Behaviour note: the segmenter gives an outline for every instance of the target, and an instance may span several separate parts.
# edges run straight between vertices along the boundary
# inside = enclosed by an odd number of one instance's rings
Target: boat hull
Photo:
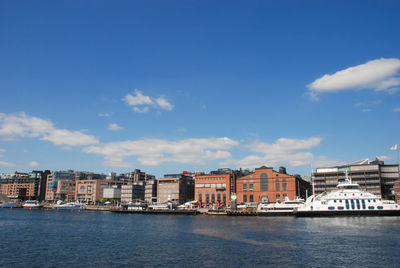
[[[348,216],[400,216],[400,210],[373,210],[375,211],[367,210],[359,210],[337,211],[317,211],[313,210],[315,211],[298,211],[293,214],[297,217],[327,217]]]
[[[261,211],[257,212],[257,215],[260,216],[268,217],[275,216],[293,216],[294,214],[294,212],[292,211],[268,211],[262,212]]]

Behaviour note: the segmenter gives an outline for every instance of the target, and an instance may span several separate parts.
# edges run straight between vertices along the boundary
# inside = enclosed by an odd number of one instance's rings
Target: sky
[[[349,163],[362,159],[379,157],[387,163],[397,163],[397,151],[389,149],[400,142],[400,1],[271,1],[195,1],[191,0],[107,1],[18,1],[0,0],[0,173],[27,172],[34,170],[64,170],[68,169],[106,173],[112,172],[123,173],[138,169],[157,176],[185,171],[207,172],[221,168],[253,169],[263,165],[276,168],[284,165],[290,174],[310,175],[312,169]]]

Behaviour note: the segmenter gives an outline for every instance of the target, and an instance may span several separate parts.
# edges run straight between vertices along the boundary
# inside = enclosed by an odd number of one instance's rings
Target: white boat
[[[25,201],[22,205],[23,208],[28,209],[39,209],[43,208],[43,206],[39,201],[35,200],[29,200]]]
[[[351,182],[347,177],[344,183],[339,183],[336,190],[327,193],[325,192],[318,195],[313,195],[308,198],[304,206],[300,207],[295,210],[295,215],[302,217],[333,216],[400,216],[400,206],[393,201],[387,200],[383,200],[378,196],[360,189],[359,185]]]
[[[60,210],[84,210],[85,208],[84,204],[83,204],[79,202],[71,202],[65,203],[61,201],[59,201],[51,207],[53,207],[53,209]]]
[[[12,202],[0,202],[0,208],[16,208],[17,206],[17,204]]]
[[[304,205],[305,200],[301,198],[297,197],[295,198],[297,199],[293,200],[286,199],[282,202],[272,203],[260,203],[257,208],[257,214],[260,216],[288,216],[293,215],[295,209],[296,209]]]

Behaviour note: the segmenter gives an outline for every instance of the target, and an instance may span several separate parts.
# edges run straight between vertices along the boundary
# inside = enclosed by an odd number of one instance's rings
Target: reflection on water
[[[323,218],[266,217],[192,216],[144,215],[129,215],[85,212],[79,213],[46,211],[0,210],[0,267],[72,267],[76,266],[93,267],[191,267],[239,266],[249,267],[282,266],[319,267],[323,266],[336,267],[365,266],[396,267],[400,262],[400,255],[395,253],[400,249],[400,217],[357,217]]]

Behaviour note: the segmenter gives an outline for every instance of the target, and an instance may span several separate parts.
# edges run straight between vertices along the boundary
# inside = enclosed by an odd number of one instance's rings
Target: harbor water
[[[400,267],[400,217],[346,217],[324,218],[267,217],[241,217],[196,215],[192,216],[117,214],[106,212],[47,211],[15,209],[0,209],[0,267],[269,267],[283,266],[288,267]]]

